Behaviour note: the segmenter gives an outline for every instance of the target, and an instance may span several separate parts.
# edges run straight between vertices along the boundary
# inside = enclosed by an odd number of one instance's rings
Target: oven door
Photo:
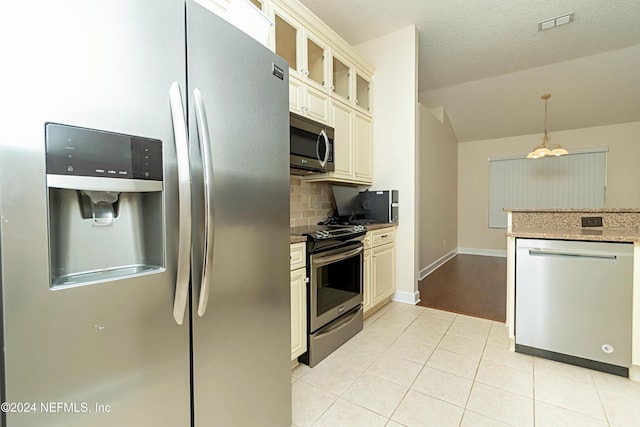
[[[310,334],[362,303],[363,263],[363,243],[357,243],[310,255],[310,281],[309,304]]]

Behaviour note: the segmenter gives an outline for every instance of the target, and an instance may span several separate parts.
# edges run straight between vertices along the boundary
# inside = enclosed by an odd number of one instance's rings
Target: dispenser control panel
[[[46,161],[47,174],[58,175],[72,175],[98,177],[163,181],[163,172],[162,140],[153,139],[109,132],[53,123],[45,123]]]

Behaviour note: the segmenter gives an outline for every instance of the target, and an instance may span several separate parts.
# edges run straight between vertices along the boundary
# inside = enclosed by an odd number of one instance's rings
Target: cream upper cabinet
[[[302,82],[298,79],[290,75],[289,84],[289,111],[297,113],[303,115],[304,100],[303,87]]]
[[[352,65],[346,59],[342,58],[338,53],[332,52],[330,65],[331,69],[331,82],[330,89],[333,96],[337,99],[351,105],[353,99],[352,90],[353,85],[352,82]]]
[[[358,112],[354,113],[354,151],[355,163],[354,178],[356,182],[371,183],[373,178],[373,132],[372,119]]]
[[[277,5],[272,5],[272,10],[275,29],[275,38],[273,45],[275,52],[286,60],[290,67],[290,74],[299,79],[304,83],[320,89],[325,89],[329,87],[328,74],[329,68],[327,43],[307,29],[292,15]]]
[[[305,31],[304,38],[304,57],[305,63],[302,71],[305,78],[305,83],[313,85],[319,88],[325,89],[329,86],[328,73],[329,68],[328,55],[328,49],[322,40],[309,31]]]
[[[341,182],[371,185],[373,177],[373,151],[372,128],[372,119],[356,111],[349,106],[334,99],[330,99],[330,124],[334,129],[334,160],[335,170],[329,173],[304,177],[305,181],[324,181]]]
[[[335,171],[331,174],[335,177],[344,179],[348,181],[353,179],[353,149],[352,145],[353,133],[353,109],[339,102],[331,101],[331,111],[332,125],[334,128],[334,161]]]
[[[329,115],[330,103],[329,98],[326,93],[310,86],[303,85],[303,99],[304,107],[303,105],[304,114],[317,121],[327,124],[331,124]]]
[[[372,184],[373,176],[372,101],[372,77],[375,70],[355,50],[297,0],[251,0],[266,2],[264,6],[274,24],[270,34],[270,47],[290,64],[289,98],[291,111],[335,128],[334,151],[335,172],[304,177],[308,181],[328,181],[367,185]]]
[[[364,114],[372,117],[372,107],[371,76],[353,66],[350,62],[337,53],[332,51],[330,64],[331,82],[330,86],[331,94],[334,98],[347,104]]]
[[[372,105],[371,82],[371,78],[358,71],[355,74],[355,96],[354,103],[357,109],[364,113],[368,115],[372,115]]]
[[[271,17],[274,23],[275,30],[271,48],[289,64],[290,70],[290,75],[302,80],[303,78],[303,60],[302,56],[303,30],[302,25],[288,13],[273,3],[271,9],[273,14]]]
[[[323,92],[304,84],[298,79],[294,77],[290,77],[289,82],[289,110],[300,115],[307,116],[319,122],[331,125],[330,112],[330,106],[329,97]]]

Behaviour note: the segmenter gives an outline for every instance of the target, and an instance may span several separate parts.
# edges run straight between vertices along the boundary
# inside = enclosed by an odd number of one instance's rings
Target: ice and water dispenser
[[[51,288],[88,284],[158,271],[164,269],[163,167],[162,142],[158,140],[52,123],[47,123],[45,127],[48,198]]]

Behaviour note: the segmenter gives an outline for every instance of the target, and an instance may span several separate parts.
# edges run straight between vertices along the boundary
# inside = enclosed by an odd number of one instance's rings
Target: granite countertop
[[[513,212],[534,213],[538,212],[543,213],[613,213],[640,213],[640,208],[503,208],[503,212]]]
[[[511,209],[505,208],[504,211],[510,213],[512,217],[512,224],[507,230],[507,236],[512,237],[569,240],[582,240],[610,242],[640,242],[640,208],[523,208]],[[599,227],[583,227],[585,217],[595,216],[601,219]]]
[[[505,234],[510,237],[551,239],[560,240],[606,241],[607,242],[640,242],[640,230],[637,228],[607,228],[597,227],[591,228],[569,227],[513,227]]]
[[[306,236],[292,235],[290,235],[290,244],[305,242],[306,242],[307,239]]]
[[[391,227],[397,227],[399,223],[376,223],[374,224],[367,224],[366,227],[368,231],[371,231],[384,228]],[[290,244],[305,242],[307,240],[306,236],[295,235],[291,234],[290,237]]]
[[[384,228],[393,227],[397,227],[399,223],[376,223],[374,224],[368,224],[366,225],[367,231],[371,231]]]

